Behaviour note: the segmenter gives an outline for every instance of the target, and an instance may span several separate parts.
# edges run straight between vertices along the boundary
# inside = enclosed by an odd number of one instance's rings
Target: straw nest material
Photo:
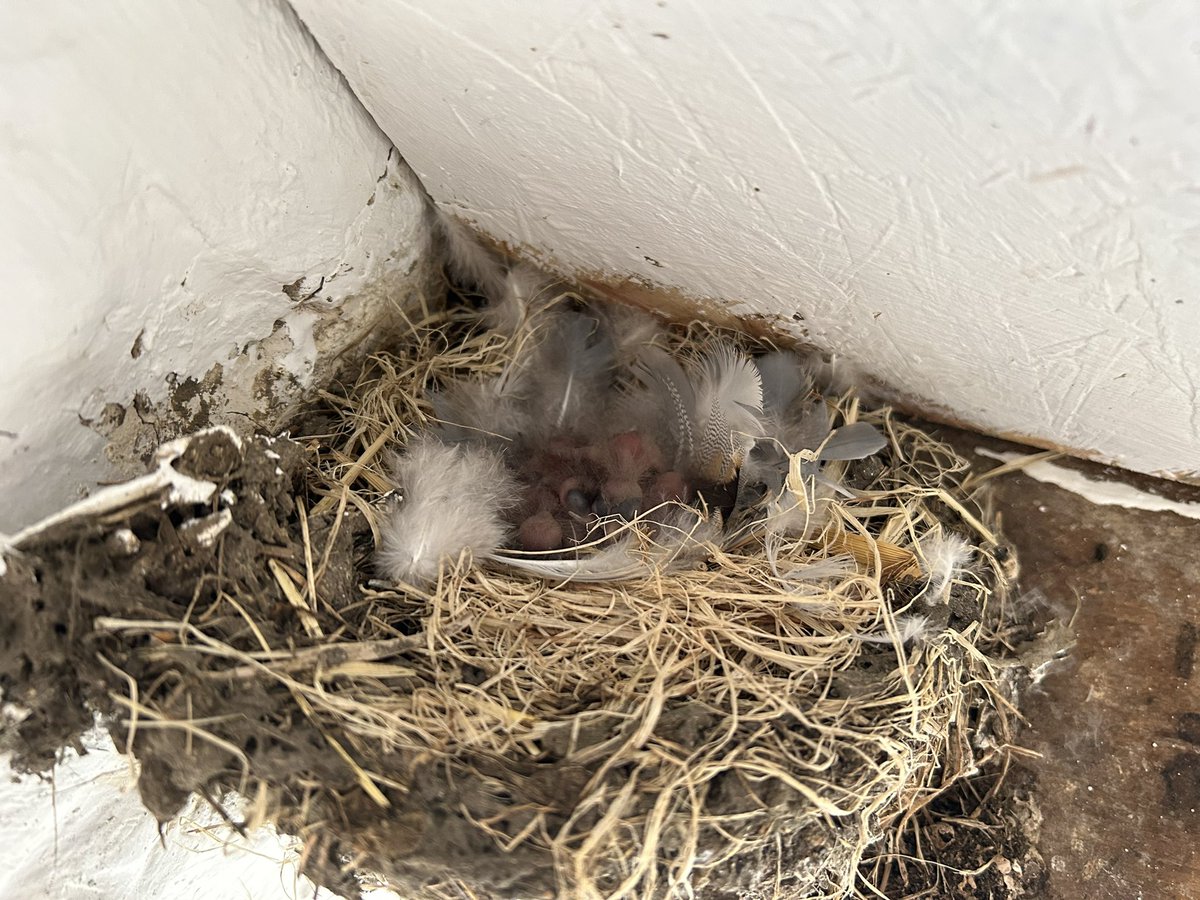
[[[115,738],[140,761],[144,802],[165,822],[193,790],[220,806],[228,790],[248,798],[244,827],[271,820],[305,840],[304,869],[319,882],[350,893],[364,870],[379,873],[404,895],[428,897],[904,896],[894,860],[921,856],[921,809],[1006,750],[1010,710],[996,674],[1006,650],[1006,607],[1014,565],[995,532],[986,497],[953,451],[883,410],[864,410],[852,394],[828,399],[839,422],[872,422],[887,436],[887,449],[868,459],[829,466],[853,496],[831,496],[823,529],[803,537],[710,546],[692,566],[611,584],[557,583],[461,558],[425,588],[377,581],[372,559],[393,486],[385,463],[431,416],[427,388],[450,378],[499,372],[514,351],[510,340],[481,328],[477,313],[460,306],[420,312],[395,350],[375,357],[354,383],[326,392],[290,438],[238,440],[218,428],[162,454],[159,479],[108,503],[66,515],[22,540],[3,583],[7,629],[0,672],[7,695],[28,709],[17,742],[19,764],[40,769],[96,709],[108,715]],[[675,353],[711,335],[711,328],[672,330]]]

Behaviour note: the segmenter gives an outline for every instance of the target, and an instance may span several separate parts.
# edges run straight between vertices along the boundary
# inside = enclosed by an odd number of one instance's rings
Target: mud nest
[[[1016,567],[994,528],[985,488],[950,449],[883,409],[866,411],[851,394],[826,400],[837,422],[873,422],[887,437],[886,449],[864,460],[830,465],[849,494],[828,497],[822,528],[799,537],[711,544],[699,560],[681,569],[598,586],[554,582],[461,558],[425,589],[379,582],[373,560],[393,488],[385,457],[425,425],[431,384],[498,371],[513,350],[466,306],[422,312],[407,324],[408,339],[320,398],[285,436],[240,439],[220,428],[165,445],[150,476],[106,490],[18,537],[0,585],[0,686],[24,717],[7,737],[18,769],[44,771],[98,712],[119,746],[138,760],[144,804],[165,823],[195,791],[223,810],[232,791],[246,798],[238,828],[269,822],[304,839],[303,870],[318,882],[350,896],[375,872],[403,894],[425,897],[899,896],[943,882],[937,864],[923,865],[930,808],[1008,752],[1011,710],[999,671],[1010,663],[1009,589]],[[711,336],[712,328],[672,329],[674,352]]]

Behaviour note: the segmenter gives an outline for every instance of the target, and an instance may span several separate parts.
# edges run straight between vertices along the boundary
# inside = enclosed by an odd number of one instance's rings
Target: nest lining
[[[428,425],[427,387],[451,378],[499,373],[516,350],[511,340],[481,328],[478,313],[458,307],[423,311],[394,352],[377,356],[354,384],[328,392],[291,441],[256,439],[218,467],[202,449],[193,474],[217,485],[209,503],[136,504],[27,542],[27,555],[76,560],[73,574],[54,576],[40,566],[41,589],[16,598],[59,605],[70,622],[55,659],[34,672],[61,685],[74,666],[79,699],[114,714],[117,741],[142,761],[142,796],[164,821],[192,789],[219,803],[225,789],[251,798],[246,827],[270,820],[305,840],[304,869],[320,883],[353,891],[356,871],[370,868],[413,896],[882,896],[905,890],[893,867],[922,806],[1008,748],[1010,710],[994,662],[1007,653],[1006,606],[1014,568],[993,531],[985,493],[953,451],[883,410],[864,411],[851,394],[831,401],[842,421],[874,422],[889,438],[884,453],[857,463],[833,464],[855,497],[830,497],[819,533],[708,549],[693,566],[605,586],[554,583],[460,558],[428,586],[382,584],[370,568],[391,490],[385,454]],[[928,577],[930,547],[953,533],[970,544],[969,559],[940,582]],[[46,734],[65,736],[74,719],[33,703]],[[711,329],[696,325],[671,332],[677,354],[711,337]],[[226,521],[211,545],[186,536],[214,515]],[[3,685],[16,698],[36,679],[9,667]],[[43,632],[16,638],[56,643]]]

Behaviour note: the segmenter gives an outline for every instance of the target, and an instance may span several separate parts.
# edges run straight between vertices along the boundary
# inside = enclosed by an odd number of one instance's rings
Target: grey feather
[[[522,397],[515,388],[496,376],[481,382],[453,381],[429,395],[435,416],[439,421],[433,433],[443,442],[454,443],[473,440],[487,442],[512,442],[529,429],[530,412]]]
[[[775,441],[790,453],[816,448],[824,441],[830,430],[829,414],[824,402],[813,396],[813,381],[807,366],[796,353],[785,351],[776,351],[756,358],[755,362],[761,373],[763,389],[763,414],[765,437]]]
[[[648,346],[639,358],[638,368],[641,379],[652,397],[656,397],[662,423],[658,431],[666,432],[674,459],[674,467],[699,480],[721,483],[731,480],[762,429],[762,399],[761,376],[751,360],[730,344],[716,342],[699,362],[686,371],[667,352]]]
[[[700,474],[723,484],[733,479],[747,454],[762,431],[762,390],[760,372],[751,360],[731,344],[717,343],[707,352],[701,361],[696,389],[700,441],[695,465]]]
[[[855,460],[865,458],[884,449],[888,443],[887,438],[873,425],[861,422],[856,422],[834,430],[827,441],[821,447],[819,457],[822,461],[847,460]]]
[[[766,433],[748,455],[739,475],[738,493],[731,518],[731,533],[799,534],[823,521],[823,509],[817,502],[836,493],[852,495],[845,487],[822,472],[823,463],[865,458],[887,447],[887,438],[875,427],[866,423],[852,423],[831,432],[828,408],[822,400],[808,400],[812,385],[797,357],[786,353],[773,353],[756,360],[764,379],[764,425]],[[800,462],[807,497],[803,503],[783,488],[790,467],[790,455],[805,450],[818,450],[816,460]]]
[[[606,409],[613,382],[614,357],[612,343],[608,333],[594,316],[560,308],[546,318],[538,345],[530,359],[525,363],[517,380],[518,390],[528,398],[529,409],[536,412],[527,425],[534,436],[561,433],[597,432]]]
[[[799,357],[794,353],[786,351],[775,351],[755,358],[755,362],[760,372],[762,388],[762,408],[765,417],[782,421],[797,400],[807,396],[812,391],[812,380]]]
[[[504,295],[506,267],[502,261],[482,244],[474,231],[441,208],[434,206],[434,232],[441,240],[443,255],[447,271],[454,283],[467,287],[474,287],[487,298],[495,302]]]
[[[645,348],[638,358],[638,369],[646,391],[636,396],[641,405],[640,416],[644,425],[670,438],[664,444],[674,456],[674,468],[681,468],[696,455],[695,418],[696,396],[691,380],[676,360],[659,348],[651,346]]]

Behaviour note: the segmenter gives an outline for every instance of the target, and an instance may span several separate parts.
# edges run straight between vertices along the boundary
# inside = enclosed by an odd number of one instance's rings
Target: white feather
[[[836,555],[804,563],[794,567],[781,576],[786,583],[793,584],[811,583],[829,578],[843,577],[854,572],[856,568],[853,556]]]
[[[804,485],[805,494],[802,498],[785,485],[766,506],[765,513],[758,526],[765,532],[765,539],[769,545],[784,536],[793,537],[811,536],[825,526],[829,516],[829,501],[834,491],[827,485],[810,478]]]
[[[855,633],[854,637],[863,642],[872,643],[888,644],[895,643],[897,638],[900,644],[925,641],[936,630],[927,616],[919,615],[907,616],[897,617],[895,621],[896,632],[895,636],[887,633],[879,634]]]
[[[601,583],[628,580],[643,576],[654,569],[645,559],[634,552],[634,543],[630,538],[613,542],[597,552],[575,559],[547,559],[499,554],[494,560],[511,569],[554,581],[585,583]]]
[[[918,546],[922,557],[923,571],[928,580],[928,589],[933,598],[943,598],[948,591],[950,585],[967,567],[971,559],[973,550],[968,541],[956,535],[939,532],[930,532],[920,540]]]
[[[628,580],[681,568],[707,555],[712,545],[719,541],[721,528],[718,521],[703,518],[695,509],[677,506],[656,526],[654,536],[650,537],[633,525],[620,537],[604,544],[597,550],[573,559],[551,559],[503,554],[493,555],[492,560],[513,569],[550,580],[586,583],[600,583]],[[644,520],[636,520],[638,524],[645,524]]]
[[[761,376],[751,360],[730,344],[720,343],[713,346],[700,362],[686,371],[666,353],[653,347],[646,348],[639,358],[638,367],[649,394],[637,402],[644,407],[657,407],[660,432],[667,431],[674,452],[675,466],[692,477],[722,483],[731,480],[758,436],[762,434],[762,395]]]
[[[825,359],[815,358],[809,361],[806,367],[817,385],[825,395],[841,395],[852,391],[862,399],[872,401],[882,399],[882,395],[878,388],[878,384],[860,362],[834,354]]]
[[[501,514],[518,501],[518,486],[497,453],[484,446],[446,445],[429,436],[421,436],[394,460],[394,476],[402,499],[382,527],[377,563],[382,573],[389,578],[410,583],[425,583],[435,580],[443,561],[456,559],[467,549],[477,560],[494,554],[510,534]]]
[[[738,468],[762,431],[762,386],[759,371],[751,359],[731,345],[722,343],[714,346],[702,359],[696,391],[700,462],[714,480],[725,482],[735,477]]]

